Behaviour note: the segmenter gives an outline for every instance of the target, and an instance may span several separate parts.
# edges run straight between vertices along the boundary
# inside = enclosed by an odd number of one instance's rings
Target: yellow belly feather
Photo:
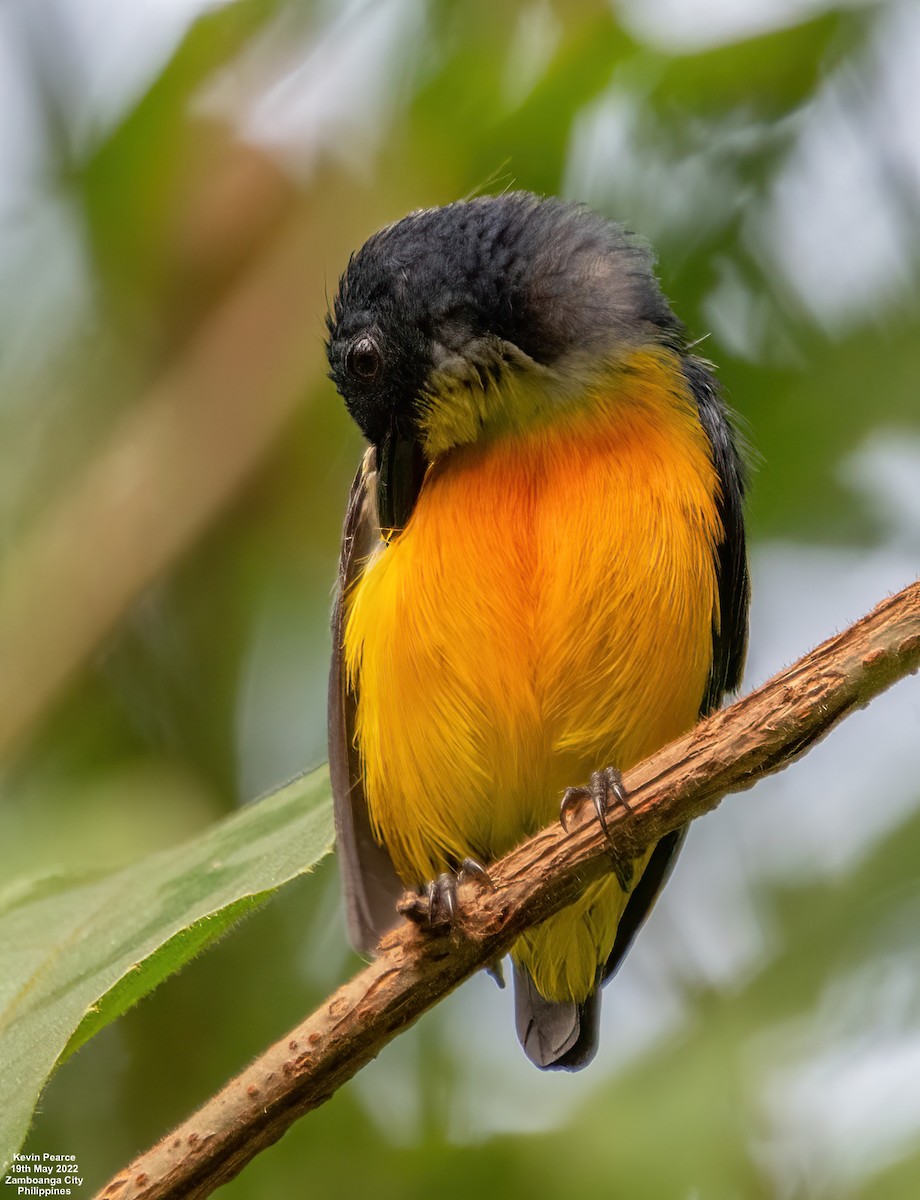
[[[615,372],[586,403],[532,429],[447,453],[431,467],[412,518],[403,533],[368,565],[347,600],[346,667],[358,693],[356,732],[372,824],[407,885],[421,883],[470,855],[488,862],[557,816],[562,790],[609,764],[625,770],[695,722],[711,663],[713,618],[718,621],[714,547],[721,534],[716,508],[717,480],[695,407],[667,352],[646,352]],[[614,878],[594,885],[580,901],[522,938],[514,951],[547,999],[584,999],[609,954],[626,898]]]

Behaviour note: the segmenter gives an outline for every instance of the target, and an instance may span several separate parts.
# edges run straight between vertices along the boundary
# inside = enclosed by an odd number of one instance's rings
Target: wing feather
[[[333,649],[329,685],[328,727],[330,775],[332,784],[337,843],[346,907],[346,918],[350,938],[357,951],[372,952],[383,933],[397,923],[396,901],[404,890],[386,850],[373,838],[364,791],[359,758],[354,742],[356,695],[348,686],[344,667],[343,640],[344,596],[360,576],[369,557],[381,540],[376,508],[376,467],[373,447],[366,452],[352,485],[345,521],[332,626]]]

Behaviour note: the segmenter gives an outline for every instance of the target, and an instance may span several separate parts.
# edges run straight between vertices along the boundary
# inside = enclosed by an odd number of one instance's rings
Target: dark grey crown
[[[648,249],[618,224],[578,204],[517,192],[488,196],[414,213],[374,234],[350,260],[328,321],[331,375],[366,436],[374,441],[385,420],[409,418],[427,377],[444,351],[463,353],[463,348],[488,335],[510,343],[539,364],[550,366],[571,351],[591,352],[649,341],[678,342],[680,328],[659,289]],[[350,369],[349,352],[366,336],[380,352],[380,372],[371,380]]]

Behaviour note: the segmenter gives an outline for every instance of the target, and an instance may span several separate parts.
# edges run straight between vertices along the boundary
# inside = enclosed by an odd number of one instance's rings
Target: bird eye
[[[351,375],[364,383],[373,383],[379,375],[382,368],[382,356],[375,342],[370,338],[365,336],[357,340],[349,349],[346,356],[346,368]]]

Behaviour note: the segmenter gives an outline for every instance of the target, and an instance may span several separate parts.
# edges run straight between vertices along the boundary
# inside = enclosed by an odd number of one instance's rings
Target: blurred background
[[[916,576],[920,538],[920,10],[913,0],[834,4],[815,0],[510,0],[364,0],[4,0],[0,12],[0,827],[5,880],[58,867],[125,863],[180,841],[323,757],[330,596],[345,498],[362,443],[324,374],[322,314],[350,251],[376,228],[414,208],[513,185],[580,199],[629,224],[656,245],[665,290],[719,372],[753,449],[750,521],[755,597],[748,688]],[[600,1057],[579,1077],[537,1074],[514,1039],[511,999],[484,976],[471,981],[222,1191],[231,1200],[298,1194],[450,1199],[474,1195],[654,1198],[815,1197],[917,1198],[920,1176],[920,687],[910,679],[838,731],[800,764],[696,824],[669,889],[606,1000]],[[353,972],[330,859],[85,1047],[50,1081],[27,1150],[75,1153],[91,1193]]]

